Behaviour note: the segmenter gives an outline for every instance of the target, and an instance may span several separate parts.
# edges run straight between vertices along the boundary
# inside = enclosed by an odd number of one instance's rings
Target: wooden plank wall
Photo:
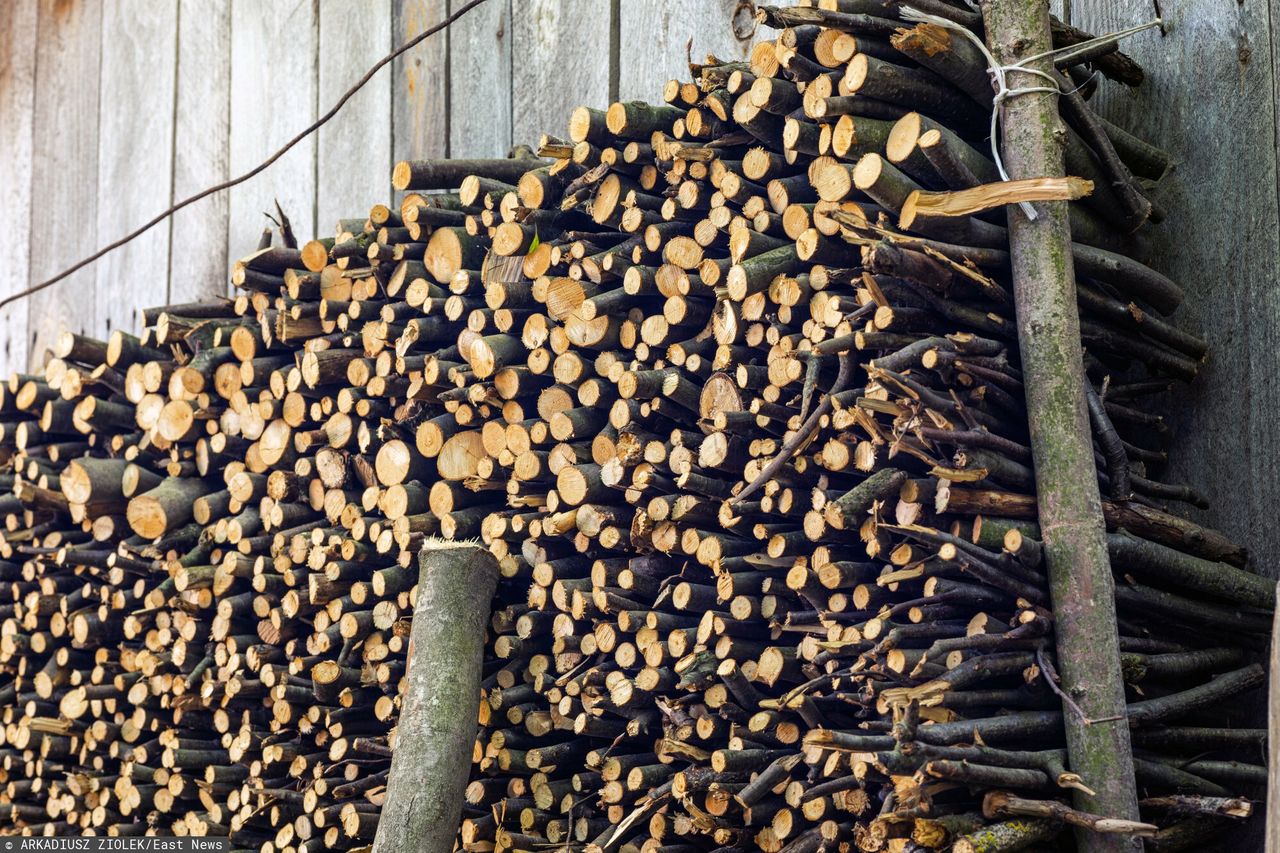
[[[1168,210],[1168,221],[1154,228],[1157,246],[1152,263],[1187,288],[1187,300],[1176,316],[1182,324],[1203,334],[1214,348],[1199,380],[1168,402],[1173,478],[1206,488],[1213,508],[1191,514],[1248,544],[1260,571],[1280,578],[1280,528],[1272,517],[1272,508],[1280,504],[1280,438],[1272,414],[1280,409],[1280,215],[1277,198],[1276,42],[1268,20],[1276,0],[1160,0],[1166,32],[1149,31],[1127,39],[1125,47],[1147,70],[1147,82],[1136,91],[1107,86],[1101,110],[1107,117],[1172,151],[1178,166],[1161,182],[1158,198]],[[1093,32],[1111,32],[1150,20],[1154,11],[1150,0],[1069,3],[1071,22]]]
[[[32,122],[35,91],[37,16],[37,0],[19,0],[9,6],[9,14],[0,17],[0,151],[5,151],[10,179],[0,182],[0,233],[6,233],[18,248],[28,246],[31,221],[31,182],[33,150]],[[25,365],[27,360],[26,306],[20,304],[0,313],[0,361],[15,366]],[[0,296],[8,296],[28,286],[29,259],[25,250],[10,252],[6,263],[0,265]]]
[[[170,204],[173,173],[174,105],[178,5],[147,0],[116,0],[102,5],[99,101],[97,200],[97,238],[100,243],[117,240]],[[132,331],[139,327],[140,309],[166,301],[171,229],[157,226],[98,261],[93,268],[96,327],[107,333],[119,327]]]
[[[314,120],[317,113],[317,88],[319,11],[313,0],[287,0],[265,3],[255,0],[232,0],[230,102],[230,174],[237,175],[250,170]],[[278,202],[300,237],[314,235],[317,205],[317,138],[314,134],[302,140],[261,176],[229,190],[229,238],[225,267],[254,248],[267,221],[264,217]]]
[[[689,3],[666,0],[621,0],[620,31],[619,100],[651,99],[660,94],[660,86],[669,79],[686,77],[688,57],[700,62],[710,53],[725,61],[746,60],[751,40],[738,38],[734,30],[734,14],[739,5],[738,0],[705,0]]]
[[[378,85],[369,86],[356,94],[332,120],[318,131],[316,215],[318,233],[332,233],[339,219],[387,200],[391,190],[392,149],[391,94],[388,75],[384,73]],[[318,109],[327,110],[367,69],[393,49],[391,0],[333,0],[320,7],[318,63]]]
[[[447,76],[450,102],[449,143],[451,155],[466,152],[475,156],[492,157],[503,156],[512,145],[512,57],[511,38],[512,0],[490,0],[473,10],[451,27]],[[451,11],[463,4],[457,0],[449,0]],[[528,3],[517,3],[526,8]]]
[[[228,178],[229,170],[231,31],[231,0],[181,0],[178,15],[172,201],[180,200]],[[176,214],[170,221],[169,301],[177,303],[195,301],[227,291],[226,260],[228,254],[227,219],[230,204],[227,193],[213,195]]]
[[[447,30],[421,43],[395,60],[393,66],[391,105],[393,160],[418,159],[448,156],[448,87],[442,83],[448,76],[448,50],[450,35]],[[440,0],[394,0],[393,38],[398,45],[443,21],[447,5]]]
[[[98,171],[100,52],[103,12],[100,3],[39,0],[36,44],[30,203],[29,274],[32,281],[42,281],[98,248]],[[88,332],[101,331],[96,314],[96,271],[90,267],[6,310],[17,313],[27,308],[29,357],[35,362],[63,328]],[[10,371],[23,365],[10,363]]]
[[[512,54],[520,60],[513,63],[510,91],[520,106],[512,114],[512,140],[535,145],[540,134],[547,133],[565,138],[568,115],[579,105],[601,105],[609,103],[611,65],[609,57],[612,23],[609,3],[593,0],[514,0],[512,26]]]

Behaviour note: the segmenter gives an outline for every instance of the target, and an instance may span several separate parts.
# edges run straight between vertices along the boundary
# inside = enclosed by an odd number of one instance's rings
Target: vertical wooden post
[[[374,853],[393,853],[412,850],[421,853],[451,853],[458,828],[476,731],[486,625],[499,573],[497,561],[487,550],[475,544],[429,541],[421,554],[403,709],[396,728],[394,752],[387,793],[373,848]]]
[[[1268,714],[1269,719],[1268,742],[1268,775],[1266,821],[1266,853],[1280,853],[1280,606],[1275,611],[1270,651]]]
[[[1085,381],[1066,202],[1036,204],[1037,218],[1031,221],[1017,206],[1008,208],[1014,291],[1040,518],[1049,570],[1059,668],[1064,688],[1087,718],[1073,708],[1063,707],[1070,766],[1097,794],[1074,793],[1078,809],[1109,817],[1136,820],[1139,816],[1119,652],[1113,586],[1084,391]],[[1012,178],[1064,175],[1064,129],[1058,115],[1055,93],[1020,94],[1005,102],[1002,120],[1002,155]],[[1047,0],[983,0],[988,45],[998,61],[1007,65],[1052,49]],[[1141,842],[1132,836],[1077,832],[1079,850],[1093,853],[1141,850]],[[1009,88],[1047,86],[1044,77],[1017,71],[1008,73]],[[1051,63],[1045,60],[1035,64],[1042,73],[1051,70]]]

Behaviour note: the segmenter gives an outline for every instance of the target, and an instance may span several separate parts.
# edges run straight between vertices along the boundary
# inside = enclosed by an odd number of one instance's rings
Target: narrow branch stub
[[[1033,222],[1016,205],[1008,208],[1014,293],[1040,516],[1054,612],[1058,662],[1063,688],[1079,707],[1063,706],[1070,767],[1095,794],[1077,789],[1074,795],[1076,809],[1111,818],[1137,820],[1139,816],[1119,654],[1114,593],[1084,391],[1084,369],[1066,202],[1040,202]],[[1056,93],[1036,92],[1013,96],[1004,103],[1002,156],[1013,179],[1063,176],[1065,128],[1058,115]],[[1049,12],[1046,0],[983,0],[988,48],[1002,64],[1009,65],[1051,49]],[[1128,836],[1078,832],[1078,848],[1089,853],[1140,851],[1142,842]],[[1009,71],[1009,88],[1040,86],[1043,78],[1017,71]]]

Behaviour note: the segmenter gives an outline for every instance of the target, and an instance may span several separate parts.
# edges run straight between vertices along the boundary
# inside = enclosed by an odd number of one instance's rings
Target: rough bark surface
[[[1273,630],[1270,657],[1268,760],[1269,776],[1267,790],[1267,800],[1266,853],[1280,853],[1280,679],[1277,675],[1280,671],[1280,610],[1278,610]]]
[[[1083,364],[1066,203],[1038,203],[1038,217],[1030,221],[1018,207],[1008,209],[1015,299],[1038,496],[1039,518],[1047,556],[1062,685],[1088,719],[1068,707],[1064,712],[1071,769],[1092,781],[1097,795],[1075,792],[1077,809],[1111,817],[1137,820],[1138,810],[1120,664],[1113,586],[1084,393]],[[1004,106],[1002,153],[1012,178],[1063,176],[1063,129],[1052,94],[1026,94],[1009,99]],[[989,46],[998,60],[1008,65],[1051,48],[1048,6],[1040,0],[987,0],[983,5]],[[1142,842],[1130,837],[1101,835],[1077,832],[1080,851],[1138,851]],[[1011,71],[1010,88],[1043,86],[1042,77]]]
[[[411,850],[423,853],[447,853],[453,848],[471,763],[471,750],[475,735],[486,623],[498,576],[498,562],[487,550],[475,544],[429,541],[420,556],[418,595],[412,629],[404,708],[399,721],[387,795],[374,845],[374,853],[393,853]]]

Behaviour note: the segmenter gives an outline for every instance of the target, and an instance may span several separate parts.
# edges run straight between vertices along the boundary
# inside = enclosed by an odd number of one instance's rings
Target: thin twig
[[[1131,496],[1131,480],[1127,453],[1117,431],[1106,410],[1102,399],[1092,385],[1091,381],[1086,377],[1083,384],[1087,409],[1094,433],[1099,443],[1106,466],[1109,479],[1109,496],[1117,500],[1128,500]]]
[[[291,222],[283,210],[277,198],[274,204],[278,215],[281,238],[286,248],[297,249],[297,241],[292,228]]]
[[[1056,670],[1043,654],[1043,647],[1036,650],[1036,659],[1045,677],[1045,681],[1054,693],[1069,707],[1077,714],[1086,725],[1091,725],[1104,722],[1111,722],[1124,719],[1124,715],[1119,715],[1093,719],[1087,716],[1082,709],[1057,683],[1058,677]]]
[[[178,211],[207,197],[240,184],[256,176],[274,163],[297,144],[325,124],[382,68],[432,35],[445,29],[486,0],[471,0],[457,11],[435,26],[412,38],[378,61],[323,115],[257,166],[241,175],[205,189],[171,206],[140,227],[121,238],[107,245],[46,280],[0,300],[0,309],[10,304],[47,288],[133,240]]]
[[[832,396],[842,391],[851,374],[852,354],[847,352],[841,360],[839,372],[834,384],[824,399],[777,455],[760,471],[759,475],[738,494],[729,501],[730,505],[740,503],[766,483],[790,460],[805,442],[817,430],[821,417],[832,408]]]
[[[808,362],[805,379],[803,384],[800,417],[803,422],[808,416],[809,408],[821,368],[821,360],[817,358],[810,358]]]

